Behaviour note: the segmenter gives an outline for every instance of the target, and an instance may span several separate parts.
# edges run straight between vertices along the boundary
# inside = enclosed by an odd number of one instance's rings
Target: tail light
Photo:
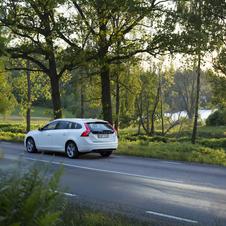
[[[88,137],[91,132],[87,124],[85,124],[86,130],[86,131],[81,134],[81,137]]]
[[[114,131],[117,137],[117,132],[111,124],[109,124],[112,128]]]

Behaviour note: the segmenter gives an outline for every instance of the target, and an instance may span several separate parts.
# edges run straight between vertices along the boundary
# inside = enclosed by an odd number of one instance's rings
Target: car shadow
[[[103,159],[110,158],[111,156],[106,157],[102,156],[98,153],[86,153],[84,154],[80,154],[78,159],[76,160],[88,160]],[[39,151],[36,153],[41,153],[39,154],[43,153],[45,155],[54,156],[58,156],[68,158],[68,155],[67,157],[66,153],[61,152],[45,151]]]

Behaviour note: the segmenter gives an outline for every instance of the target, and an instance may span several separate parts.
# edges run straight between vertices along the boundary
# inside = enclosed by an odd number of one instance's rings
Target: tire
[[[69,141],[66,146],[66,150],[65,150],[68,157],[70,158],[74,158],[74,159],[79,157],[79,153],[77,147],[75,143],[71,141]]]
[[[32,139],[34,138],[29,137],[27,140],[26,144],[26,148],[29,153],[33,153],[37,152],[37,151],[34,140]]]
[[[105,151],[107,152],[103,152],[99,153],[102,155],[100,156],[106,157],[110,156],[112,153],[112,151]]]

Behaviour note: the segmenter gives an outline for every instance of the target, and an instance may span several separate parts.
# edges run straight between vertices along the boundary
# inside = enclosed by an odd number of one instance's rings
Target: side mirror
[[[39,127],[38,130],[41,131],[42,131],[42,127]]]

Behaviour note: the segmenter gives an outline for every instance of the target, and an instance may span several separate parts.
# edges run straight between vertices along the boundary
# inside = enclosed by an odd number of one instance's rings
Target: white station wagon
[[[99,153],[103,156],[110,156],[114,150],[116,150],[118,146],[117,132],[107,121],[96,119],[91,119],[65,118],[63,119],[57,119],[36,130],[31,131],[27,133],[24,140],[24,144],[26,148],[29,153],[34,153],[38,150],[45,150],[57,152],[65,152],[69,158],[78,158],[80,154],[83,154],[92,152]]]

